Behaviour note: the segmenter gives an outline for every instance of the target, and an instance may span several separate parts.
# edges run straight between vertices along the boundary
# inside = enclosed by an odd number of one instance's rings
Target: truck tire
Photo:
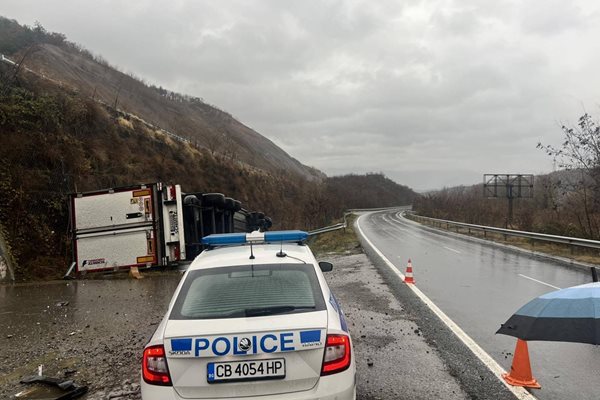
[[[242,205],[241,201],[235,200],[234,201],[234,211],[238,212],[239,211],[242,209]]]
[[[201,206],[201,202],[196,195],[189,195],[185,196],[183,203],[185,205],[190,205]]]
[[[225,203],[225,197],[223,194],[219,193],[206,193],[208,194],[203,194],[202,199],[202,203],[207,206],[219,207],[223,207]]]
[[[233,199],[229,197],[225,197],[224,202],[224,206],[225,210],[232,211],[234,210],[235,202],[234,204],[234,199]]]
[[[270,217],[265,217],[263,227],[266,230],[270,229],[272,226],[273,225],[272,220]]]

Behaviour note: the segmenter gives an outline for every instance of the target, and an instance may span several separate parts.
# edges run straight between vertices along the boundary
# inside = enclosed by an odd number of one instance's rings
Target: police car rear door
[[[317,311],[308,313],[258,317],[196,321],[170,320],[166,327],[164,343],[170,373],[174,388],[183,398],[218,398],[275,394],[308,390],[315,386],[320,376],[327,326],[327,311]]]

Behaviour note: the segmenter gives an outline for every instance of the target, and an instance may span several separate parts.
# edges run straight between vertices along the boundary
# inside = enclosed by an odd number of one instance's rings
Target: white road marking
[[[437,245],[439,243],[432,240],[416,234],[405,227],[406,225],[402,223],[402,221],[394,219],[393,217],[390,217],[389,220],[384,216],[381,218],[386,222],[395,230],[402,235],[407,235],[419,240],[429,241]],[[400,236],[399,239],[403,239]]]
[[[520,400],[535,400],[535,397],[522,387],[516,387],[510,385],[501,377],[506,371],[484,350],[453,321],[419,289],[413,284],[406,284],[440,319],[473,353],[499,380],[502,383]],[[360,221],[364,215],[370,215],[369,214],[362,214],[356,221],[356,225],[359,233],[366,242],[393,272],[403,281],[405,277],[383,254],[365,235],[360,226]]]
[[[461,254],[461,252],[457,250],[453,249],[449,247],[444,246],[442,246],[446,249],[450,251],[454,252],[458,254]]]
[[[522,277],[536,282],[544,285],[555,289],[560,290],[561,288],[547,283],[536,279],[522,274],[517,274]]]

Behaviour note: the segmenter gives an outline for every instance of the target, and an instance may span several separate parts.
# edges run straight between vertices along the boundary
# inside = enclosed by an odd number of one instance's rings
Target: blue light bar
[[[202,244],[213,246],[218,245],[224,245],[241,244],[246,243],[246,233],[229,233],[227,234],[213,234],[206,236],[202,238]]]
[[[297,242],[306,240],[308,237],[308,233],[300,230],[290,230],[288,231],[276,231],[260,233],[261,232],[254,232],[250,234],[242,233],[212,234],[202,238],[202,244],[210,246],[218,246],[251,243],[288,242]]]
[[[297,230],[291,230],[287,231],[277,231],[265,232],[265,242],[279,242],[283,241],[290,242],[305,241],[308,237],[308,233],[303,231]]]

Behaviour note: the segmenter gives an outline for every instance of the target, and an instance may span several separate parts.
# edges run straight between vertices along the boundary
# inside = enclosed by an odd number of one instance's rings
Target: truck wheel
[[[223,194],[219,193],[206,193],[208,194],[203,194],[202,199],[203,204],[207,206],[213,206],[222,207],[225,203],[225,197]]]
[[[234,204],[235,206],[234,199],[233,199],[229,197],[225,197],[224,202],[224,206],[225,210],[231,211],[234,210]]]

